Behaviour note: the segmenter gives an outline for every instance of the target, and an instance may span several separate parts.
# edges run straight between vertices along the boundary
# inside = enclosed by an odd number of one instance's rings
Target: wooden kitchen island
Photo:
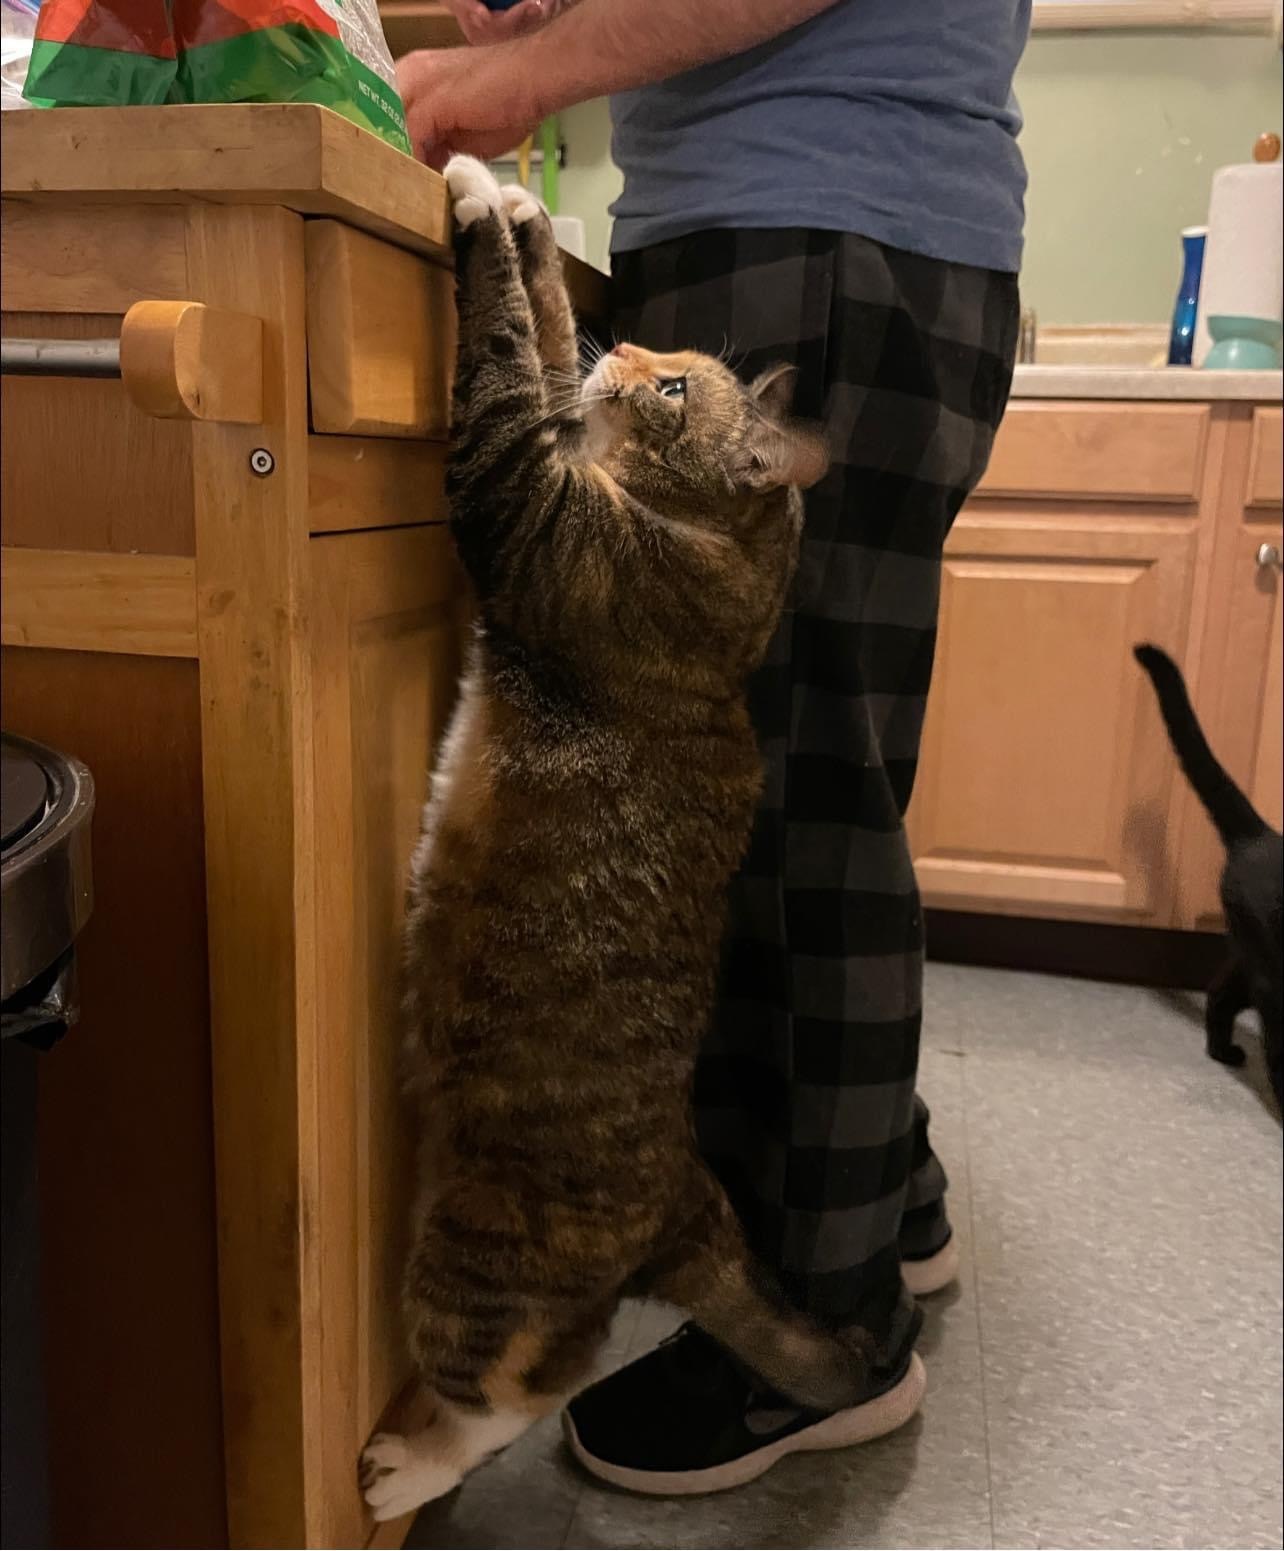
[[[7,113],[3,141],[3,311],[7,337],[121,340],[121,381],[5,376],[3,391],[3,726],[80,756],[95,774],[95,909],[81,955],[82,1022],[42,1064],[40,1131],[54,1544],[309,1547],[399,1542],[405,1523],[373,1533],[356,1489],[356,1457],[367,1436],[410,1395],[398,1289],[413,1168],[397,1087],[399,942],[404,880],[435,742],[452,703],[469,603],[444,525],[442,473],[453,343],[448,207],[443,180],[326,110],[296,105]],[[567,260],[581,314],[605,310],[604,278]]]

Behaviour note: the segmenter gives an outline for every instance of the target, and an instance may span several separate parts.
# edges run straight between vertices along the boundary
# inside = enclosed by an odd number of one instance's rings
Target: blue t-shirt
[[[840,0],[817,17],[756,49],[612,99],[614,159],[624,174],[624,190],[614,206],[613,250],[625,251],[711,227],[805,227],[852,232],[921,255],[1011,272],[1021,259],[1025,170],[1015,138],[1022,124],[1011,82],[1029,30],[1030,0]]]

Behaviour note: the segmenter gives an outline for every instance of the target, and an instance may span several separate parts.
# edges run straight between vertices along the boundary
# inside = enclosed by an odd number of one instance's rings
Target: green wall
[[[1180,269],[1180,228],[1206,220],[1211,176],[1223,164],[1248,160],[1257,134],[1282,124],[1280,53],[1270,38],[1190,31],[1181,33],[1045,34],[1032,38],[1016,84],[1027,124],[1021,141],[1030,175],[1023,295],[1044,323],[1161,322],[1170,316]]]
[[[1132,33],[1043,33],[1032,38],[1016,82],[1026,122],[1022,143],[1030,173],[1023,294],[1043,323],[1160,322],[1169,317],[1178,276],[1180,228],[1206,219],[1210,174],[1224,163],[1249,159],[1255,136],[1284,122],[1279,49],[1267,37],[1149,30]],[[603,264],[610,232],[606,208],[620,187],[609,153],[609,123],[604,103],[590,103],[568,112],[563,120],[569,160],[562,182],[562,210],[585,219],[589,258]]]

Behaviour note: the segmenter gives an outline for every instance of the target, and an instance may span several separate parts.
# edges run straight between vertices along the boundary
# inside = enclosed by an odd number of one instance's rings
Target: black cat
[[[1206,1014],[1207,1052],[1214,1059],[1236,1067],[1244,1062],[1244,1053],[1233,1041],[1233,1026],[1238,1012],[1254,1006],[1261,1018],[1268,1067],[1277,1099],[1284,1106],[1282,1011],[1284,1004],[1284,880],[1284,837],[1264,821],[1214,756],[1196,717],[1180,670],[1167,654],[1153,645],[1138,645],[1134,655],[1151,678],[1168,731],[1183,770],[1214,823],[1228,854],[1219,887],[1232,950],[1228,965],[1209,990]]]

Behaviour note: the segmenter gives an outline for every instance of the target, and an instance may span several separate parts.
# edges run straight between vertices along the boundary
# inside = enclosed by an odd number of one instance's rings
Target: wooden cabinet
[[[452,704],[470,601],[443,522],[444,411],[454,341],[445,188],[437,176],[319,107],[100,108],[8,116],[3,142],[3,329],[23,337],[129,337],[134,303],[181,300],[256,323],[254,423],[212,415],[201,392],[158,421],[131,402],[135,380],[4,379],[3,612],[5,724],[81,756],[99,778],[94,853],[97,906],[82,956],[82,1022],[41,1072],[52,1469],[58,1545],[343,1546],[395,1543],[406,1523],[373,1528],[356,1488],[358,1450],[381,1420],[395,1425],[416,1404],[400,1317],[400,1279],[413,1177],[411,1141],[398,1091],[400,941],[405,879],[434,751]],[[604,280],[572,262],[567,270],[582,314],[600,312]],[[404,329],[397,330],[396,289],[405,289]]]
[[[1159,520],[1075,513],[962,516],[944,566],[937,676],[927,721],[912,832],[920,883],[932,904],[1035,913],[1069,908],[1153,920],[1167,905],[1158,868],[1153,867],[1155,827],[1167,805],[1171,773],[1160,722],[1142,675],[1126,671],[1133,641],[1150,639],[1176,651],[1188,597],[1195,550],[1194,534]]]
[[[978,492],[979,497],[1039,497],[1080,502],[1088,500],[1181,504],[1199,499],[1209,439],[1211,410],[1204,404],[1127,404],[1052,400],[1016,402],[1010,405]]]
[[[1236,404],[1015,403],[1009,408],[986,479],[953,528],[946,550],[936,666],[909,829],[925,902],[939,908],[1155,925],[1215,928],[1220,853],[1208,822],[1179,775],[1149,684],[1131,656],[1134,643],[1153,640],[1184,665],[1210,737],[1226,763],[1275,822],[1280,821],[1280,572],[1257,552],[1279,541],[1279,409]]]
[[[1279,558],[1284,549],[1281,527],[1281,410],[1271,406],[1236,415],[1228,427],[1224,476],[1219,490],[1209,564],[1207,608],[1200,638],[1191,644],[1196,703],[1213,749],[1268,821],[1281,828],[1284,767],[1281,757],[1284,631]],[[1208,930],[1221,924],[1217,888],[1225,853],[1201,805],[1183,785],[1176,813],[1174,850],[1180,857],[1175,921],[1178,925]]]
[[[351,1547],[365,1539],[364,1512],[351,1486],[352,1461],[408,1378],[400,1290],[413,1183],[413,1144],[400,1094],[400,949],[407,863],[419,831],[430,754],[438,743],[453,703],[467,618],[466,596],[446,531],[440,525],[315,536],[309,547],[312,592],[313,768],[316,826],[326,864],[317,869],[315,902],[319,958],[315,1063],[308,1086],[315,1090],[317,1187],[324,1233],[316,1242],[319,1327],[315,1356],[322,1399],[313,1422],[319,1430],[316,1516],[308,1544]]]

